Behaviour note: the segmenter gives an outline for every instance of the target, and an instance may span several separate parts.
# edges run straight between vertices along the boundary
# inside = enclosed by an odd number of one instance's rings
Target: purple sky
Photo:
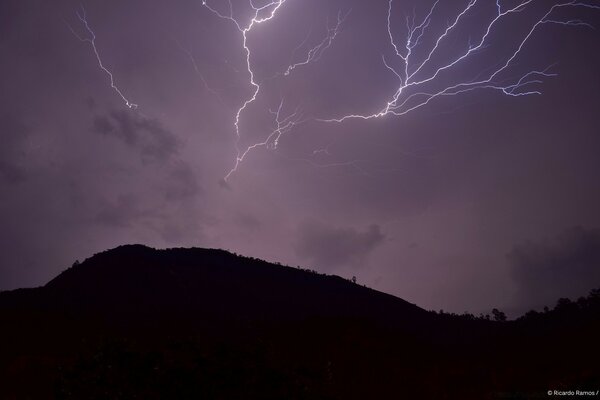
[[[75,12],[82,13],[79,1],[7,0],[0,3],[0,191],[0,290],[43,284],[76,260],[124,243],[142,243],[156,247],[202,246],[224,248],[238,253],[358,279],[360,283],[398,296],[428,309],[481,312],[497,307],[513,312],[554,302],[559,296],[579,296],[600,285],[600,74],[599,31],[575,22],[572,27],[548,22],[536,29],[515,59],[492,83],[508,86],[531,71],[545,70],[558,76],[533,76],[537,82],[513,92],[542,91],[542,95],[511,96],[492,88],[438,97],[409,113],[365,120],[352,118],[341,123],[319,121],[351,114],[371,115],[384,109],[399,86],[399,79],[383,62],[402,74],[402,60],[396,56],[387,31],[388,1],[287,0],[272,19],[254,27],[246,34],[254,80],[262,85],[257,98],[240,113],[238,150],[266,140],[275,127],[275,112],[282,103],[280,120],[298,122],[275,141],[251,151],[224,182],[236,162],[235,114],[253,94],[240,32],[232,21],[218,17],[199,0],[153,1],[129,0],[117,2],[85,1],[83,5],[103,66],[113,74],[116,91],[96,59],[91,43],[76,38],[91,38]],[[423,86],[406,88],[406,93],[434,93],[456,83],[485,78],[507,60],[531,27],[555,3],[538,0],[494,26],[482,48]],[[495,1],[480,0],[443,41],[416,78],[425,78],[478,42],[497,10]],[[439,3],[411,56],[422,62],[441,34],[468,2]],[[392,33],[405,55],[406,16],[424,19],[433,3],[395,0],[391,15]],[[582,7],[564,7],[551,14],[551,21],[584,21],[600,30],[600,10]],[[338,12],[345,16],[331,44],[313,61],[282,75],[291,64],[301,62],[336,24]],[[248,0],[232,0],[234,16],[243,28],[252,18]],[[212,0],[208,4],[221,14],[229,14],[228,1]],[[129,109],[117,91],[139,108]],[[503,1],[501,12],[519,3]]]

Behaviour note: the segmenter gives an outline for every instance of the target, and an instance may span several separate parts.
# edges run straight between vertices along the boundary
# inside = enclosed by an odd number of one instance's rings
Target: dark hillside
[[[366,317],[388,321],[389,314],[397,314],[399,318],[423,320],[432,319],[428,313],[414,305],[392,296],[357,285],[336,276],[325,276],[293,268],[276,265],[259,260],[241,257],[221,250],[197,249],[173,249],[166,251],[158,251],[143,246],[124,246],[101,253],[67,270],[51,281],[42,290],[55,303],[68,308],[84,307],[100,311],[147,313],[180,311],[186,313],[193,310],[198,316],[231,320],[258,320],[263,319],[292,320],[320,316],[353,317]]]
[[[599,389],[599,303],[597,293],[576,303],[563,303],[552,312],[529,315],[515,322],[501,322],[429,312],[398,298],[353,283],[348,280],[234,255],[221,250],[193,249],[156,250],[137,244],[102,252],[62,273],[43,287],[0,293],[1,346],[0,353],[1,398],[144,398],[274,399],[493,398],[530,398],[558,388]]]

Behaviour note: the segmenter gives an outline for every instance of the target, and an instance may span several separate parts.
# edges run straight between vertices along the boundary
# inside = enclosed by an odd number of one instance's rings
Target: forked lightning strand
[[[226,175],[225,180],[234,172],[245,155],[241,153],[239,148],[240,132],[239,124],[241,115],[248,106],[256,100],[260,90],[260,86],[255,80],[255,75],[251,65],[251,51],[247,44],[248,34],[253,28],[274,18],[278,10],[286,0],[277,0],[260,7],[255,7],[251,0],[250,3],[254,13],[248,24],[244,26],[233,16],[233,8],[231,0],[228,1],[229,7],[229,14],[225,15],[209,5],[207,1],[203,0],[202,4],[213,13],[221,18],[229,20],[235,24],[242,36],[242,44],[246,57],[246,65],[250,79],[250,83],[254,89],[252,95],[244,101],[242,105],[237,111],[235,116],[236,148],[237,153],[235,167]]]
[[[338,35],[342,24],[350,12],[349,10],[345,15],[340,11],[337,16],[337,22],[332,28],[327,23],[327,33],[323,40],[309,50],[304,60],[294,63],[293,62],[283,74],[287,76],[295,69],[299,67],[319,60],[323,54],[332,44]],[[308,35],[304,41],[292,52],[292,59],[296,54],[301,47],[304,47],[310,35]]]
[[[265,147],[269,149],[276,149],[279,143],[280,138],[285,134],[289,132],[297,125],[303,122],[302,117],[297,107],[292,113],[285,117],[282,117],[282,111],[284,104],[283,98],[276,110],[268,110],[274,117],[274,127],[267,137],[264,141],[255,143],[250,146],[244,151],[238,153],[234,167],[230,171],[224,178],[225,181],[235,172],[240,164],[250,152],[260,147]]]
[[[394,69],[382,55],[384,66],[396,76],[399,86],[384,108],[372,114],[349,114],[341,117],[319,120],[326,122],[342,122],[349,119],[372,119],[389,115],[403,115],[427,104],[434,99],[443,96],[452,96],[479,89],[497,90],[508,96],[522,96],[541,93],[530,86],[541,82],[542,78],[556,75],[548,72],[548,68],[541,70],[532,70],[523,74],[517,79],[497,81],[501,74],[511,66],[535,31],[544,24],[557,24],[569,26],[592,26],[580,20],[562,20],[550,18],[559,8],[583,8],[599,10],[600,6],[580,1],[572,1],[557,3],[549,7],[543,16],[534,23],[519,41],[514,51],[502,62],[491,70],[482,73],[475,79],[468,81],[455,81],[449,84],[441,84],[440,74],[453,68],[489,45],[489,39],[491,31],[509,16],[523,11],[534,0],[522,0],[517,5],[506,8],[497,0],[494,6],[494,16],[487,22],[485,32],[476,44],[469,44],[468,48],[461,54],[448,60],[440,65],[433,65],[433,57],[450,34],[454,32],[477,4],[479,0],[470,0],[451,21],[443,32],[438,36],[422,61],[413,61],[413,51],[420,43],[430,24],[439,1],[435,2],[425,17],[419,22],[415,22],[416,17],[405,19],[409,34],[401,45],[394,37],[392,26],[392,18],[393,0],[389,0],[387,16],[387,30],[390,43],[401,66]],[[427,84],[433,85],[440,82],[438,89],[426,91],[420,88]],[[431,74],[425,74],[426,68],[432,69]]]
[[[340,123],[350,119],[368,120],[389,115],[401,116],[426,105],[435,99],[483,89],[494,90],[513,97],[542,93],[534,85],[540,84],[544,78],[554,76],[549,67],[530,70],[512,78],[505,76],[522,52],[526,44],[540,27],[549,24],[592,27],[587,23],[578,19],[562,20],[556,15],[558,10],[572,8],[600,10],[600,4],[576,0],[555,2],[547,7],[541,18],[536,19],[517,42],[513,50],[495,67],[483,70],[474,78],[467,81],[453,75],[479,52],[490,46],[490,38],[493,31],[508,21],[510,17],[522,12],[533,4],[535,0],[519,0],[516,5],[506,6],[499,0],[469,0],[449,22],[445,29],[431,41],[430,34],[432,19],[438,15],[440,0],[436,0],[423,18],[418,21],[416,15],[406,18],[407,35],[402,42],[395,37],[393,26],[394,0],[387,0],[387,36],[394,55],[393,63],[382,54],[383,66],[398,80],[398,86],[379,111],[369,114],[349,114],[334,118],[322,118],[317,121]],[[257,79],[251,63],[252,54],[248,42],[248,36],[253,29],[275,18],[278,11],[287,0],[272,0],[261,6],[256,6],[253,0],[248,0],[252,11],[248,22],[244,24],[235,17],[232,2],[228,0],[228,12],[224,13],[208,4],[208,0],[202,0],[203,6],[218,17],[232,22],[241,35],[247,73],[253,90],[236,111],[234,120],[236,157],[234,165],[224,179],[228,179],[251,151],[260,147],[275,149],[283,135],[305,120],[297,108],[284,117],[284,99],[281,100],[276,110],[269,110],[274,120],[274,126],[263,141],[253,144],[242,151],[240,147],[240,120],[244,112],[257,98],[261,90],[261,84]],[[318,61],[336,38],[347,15],[339,12],[334,26],[327,25],[325,38],[310,49],[307,45],[310,35],[292,52],[292,60],[286,70],[276,76],[288,76],[297,68]],[[494,15],[485,19],[481,36],[456,55],[439,62],[440,55],[447,52],[451,35],[462,29],[466,19],[475,17],[474,8],[479,5],[490,8]],[[138,105],[128,100],[116,84],[112,72],[105,67],[96,45],[96,37],[87,20],[85,8],[75,14],[87,32],[82,37],[68,24],[70,30],[80,41],[89,43],[95,55],[98,65],[109,77],[111,87],[122,99],[127,107],[135,109]],[[199,71],[191,52],[182,48],[187,54],[207,89],[219,97],[208,85]],[[297,62],[296,55],[302,49],[307,49],[306,56]],[[541,0],[542,7],[546,0]]]
[[[291,114],[283,119],[281,115],[283,106],[283,99],[276,111],[269,110],[274,116],[275,128],[264,141],[253,144],[243,151],[239,148],[240,134],[240,119],[243,113],[257,98],[261,89],[260,83],[256,81],[255,73],[251,63],[251,50],[248,44],[248,34],[259,25],[272,20],[286,0],[274,0],[260,7],[254,5],[253,0],[248,1],[253,11],[250,21],[245,25],[233,16],[233,6],[231,0],[228,0],[228,13],[225,14],[208,4],[208,0],[203,0],[202,4],[214,14],[220,18],[231,21],[236,27],[242,36],[242,46],[245,53],[246,68],[249,75],[249,81],[253,89],[252,95],[247,98],[236,112],[234,125],[236,136],[235,146],[236,150],[236,159],[233,167],[225,177],[225,182],[235,172],[248,153],[257,148],[264,147],[275,149],[281,136],[289,131],[300,122],[301,117],[297,109]],[[309,50],[305,59],[295,63],[291,63],[285,72],[281,74],[287,76],[296,68],[319,60],[324,52],[329,48],[339,32],[341,25],[348,14],[338,13],[337,22],[333,27],[327,26],[327,33],[325,39]],[[292,58],[305,44],[309,37],[293,51]]]
[[[136,109],[138,105],[128,100],[117,86],[114,79],[112,72],[104,66],[98,50],[96,46],[96,35],[89,25],[86,14],[85,8],[81,5],[81,12],[77,12],[75,13],[87,32],[87,36],[82,36],[79,34],[67,23],[70,30],[80,41],[89,43],[94,53],[100,68],[109,76],[111,88],[120,96],[125,103],[125,105],[131,109]]]

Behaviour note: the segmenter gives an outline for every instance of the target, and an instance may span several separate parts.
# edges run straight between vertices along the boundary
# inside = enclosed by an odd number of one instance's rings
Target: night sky
[[[467,1],[440,1],[426,20],[433,2],[395,0],[390,15],[390,31],[400,55],[395,52],[387,27],[388,0],[291,0],[265,7],[257,17],[270,20],[254,24],[246,35],[254,81],[260,85],[256,98],[240,111],[236,137],[236,114],[255,92],[246,61],[242,31],[255,15],[248,0],[232,0],[233,20],[227,1],[176,0],[172,1],[35,1],[5,0],[0,3],[0,290],[42,285],[77,260],[125,243],[142,243],[159,248],[190,246],[224,248],[245,255],[344,276],[430,309],[477,313],[497,307],[513,313],[555,302],[558,297],[583,295],[600,284],[600,13],[600,3],[589,0],[590,7],[558,7],[532,33],[514,59],[487,84],[457,87],[467,92],[443,91],[459,83],[482,82],[505,64],[537,21],[558,1],[533,0],[494,23],[482,46],[449,68],[435,72],[479,43],[498,10],[495,0],[479,0],[468,9],[412,80],[434,79],[404,89],[398,102],[408,101],[394,113],[385,110],[403,81],[408,27],[420,27],[412,38],[409,74],[426,59],[438,39],[468,5]],[[379,114],[376,118],[328,121],[352,114],[366,116]],[[516,1],[501,1],[500,13],[518,5]],[[259,143],[236,164],[248,147]],[[255,0],[257,9],[269,3]]]

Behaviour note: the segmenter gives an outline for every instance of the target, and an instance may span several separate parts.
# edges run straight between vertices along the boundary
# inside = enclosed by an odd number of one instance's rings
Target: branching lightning
[[[436,0],[421,19],[414,11],[412,17],[405,17],[406,35],[400,40],[395,33],[394,0],[388,0],[387,9],[385,46],[390,46],[391,57],[381,56],[383,66],[397,80],[397,85],[376,112],[352,113],[336,117],[310,119],[328,123],[339,123],[353,119],[369,120],[387,116],[401,116],[427,105],[433,100],[479,90],[490,90],[514,97],[542,94],[538,87],[545,78],[555,76],[550,67],[526,70],[515,77],[512,68],[535,32],[545,25],[579,26],[593,28],[590,24],[578,19],[561,20],[557,14],[560,9],[574,8],[594,10],[600,10],[600,5],[582,0],[564,0],[545,5],[544,0],[537,2],[546,9],[527,28],[511,50],[500,62],[491,68],[481,70],[467,80],[458,73],[467,65],[476,66],[475,56],[492,45],[492,33],[509,22],[510,17],[518,14],[531,7],[537,0],[517,0],[517,5],[506,6],[499,0],[468,0],[451,18],[446,26],[432,38],[433,22],[438,20],[442,1]],[[233,166],[224,178],[226,182],[250,153],[257,148],[276,149],[282,137],[290,132],[298,125],[308,120],[298,108],[287,107],[283,96],[275,110],[268,110],[273,119],[273,126],[266,133],[266,138],[241,149],[241,121],[244,114],[257,99],[263,89],[261,85],[269,79],[288,77],[297,69],[320,60],[339,35],[349,13],[338,12],[336,20],[331,25],[328,19],[324,37],[313,46],[308,45],[312,32],[292,51],[289,66],[274,77],[259,80],[252,64],[252,50],[248,42],[250,33],[260,26],[273,20],[288,0],[266,0],[258,7],[255,0],[248,0],[251,11],[249,16],[240,19],[235,16],[232,0],[228,0],[225,12],[209,4],[209,0],[202,0],[202,5],[217,17],[231,22],[240,34],[242,50],[245,56],[245,70],[251,90],[250,95],[243,99],[233,118],[236,156]],[[90,44],[100,69],[109,77],[111,89],[118,94],[128,108],[135,109],[139,106],[130,101],[116,84],[113,74],[104,64],[96,45],[96,35],[88,22],[84,6],[76,14],[86,34],[80,34],[67,23],[70,30],[80,41]],[[440,61],[442,54],[446,54],[452,35],[470,26],[464,20],[474,17],[476,7],[489,7],[490,15],[482,20],[483,31],[473,40],[470,36],[468,45],[461,51]],[[176,43],[187,56],[206,89],[224,104],[219,93],[211,88],[201,72],[191,51]],[[314,151],[313,155],[329,155],[329,148]],[[356,168],[358,160],[347,163],[336,163],[327,165],[350,165]],[[306,51],[301,58],[298,53]],[[317,166],[323,166],[306,160]]]
[[[96,37],[95,33],[90,26],[87,20],[86,11],[82,4],[81,11],[76,11],[76,15],[88,34],[84,36],[80,35],[73,29],[71,25],[67,23],[67,25],[70,30],[80,41],[89,43],[97,60],[98,66],[108,75],[110,82],[110,86],[121,98],[125,103],[126,106],[131,109],[135,109],[139,106],[132,102],[127,98],[125,96],[116,84],[112,73],[109,69],[105,67],[96,45]]]
[[[248,106],[255,101],[260,91],[261,85],[255,81],[255,74],[251,64],[251,51],[248,45],[248,34],[257,26],[273,19],[280,7],[284,4],[286,0],[275,0],[261,7],[255,7],[251,0],[249,1],[254,13],[248,24],[244,26],[233,16],[233,8],[231,0],[228,1],[229,7],[229,15],[223,14],[208,4],[207,0],[203,0],[202,4],[214,14],[221,18],[233,22],[240,33],[242,37],[242,44],[246,57],[246,65],[249,76],[249,82],[254,89],[252,95],[244,101],[241,107],[237,110],[234,123],[236,135],[236,140],[235,144],[237,153],[234,167],[224,178],[226,181],[232,173],[236,171],[239,164],[244,159],[246,154],[254,148],[262,145],[256,144],[248,148],[245,152],[241,152],[239,147],[240,133],[240,127],[239,127],[241,115]]]
[[[324,53],[332,44],[340,32],[341,26],[350,12],[349,10],[345,15],[339,10],[337,17],[337,22],[332,28],[327,23],[327,33],[323,40],[313,47],[309,49],[305,58],[301,61],[295,63],[291,63],[284,73],[285,76],[289,75],[293,70],[297,68],[319,60]],[[292,52],[292,58],[295,56],[299,49],[305,46],[310,35]]]
[[[518,41],[513,51],[494,67],[480,72],[475,78],[464,80],[447,76],[490,45],[491,33],[513,15],[523,12],[535,0],[520,0],[516,5],[504,6],[500,0],[484,2],[477,0],[469,0],[448,23],[439,36],[435,37],[430,48],[425,48],[427,41],[423,39],[430,35],[432,21],[439,9],[440,0],[436,0],[423,18],[419,20],[414,12],[412,18],[406,17],[407,34],[403,41],[398,40],[394,33],[394,0],[388,0],[387,13],[387,36],[396,59],[392,65],[382,54],[382,64],[397,78],[398,86],[379,111],[369,114],[349,114],[334,118],[320,118],[316,121],[341,123],[350,119],[368,120],[389,115],[402,116],[428,104],[435,99],[483,89],[497,91],[505,95],[515,97],[542,94],[537,87],[546,78],[554,76],[549,67],[529,70],[517,77],[507,78],[503,77],[521,53],[526,44],[539,28],[547,24],[592,27],[582,20],[561,20],[554,16],[558,9],[571,7],[600,10],[599,5],[577,0],[566,1],[550,5],[542,16],[533,23]],[[280,137],[302,121],[297,109],[285,118],[281,117],[283,99],[277,111],[271,111],[275,120],[275,128],[264,141],[251,145],[244,152],[239,149],[241,115],[256,99],[261,89],[251,65],[251,50],[248,45],[248,34],[257,26],[274,18],[277,12],[286,0],[275,0],[258,8],[249,0],[254,14],[247,25],[243,25],[234,17],[232,4],[229,0],[229,13],[225,15],[209,5],[206,0],[202,4],[218,17],[232,21],[241,34],[243,47],[246,57],[246,65],[253,91],[252,96],[246,99],[236,113],[235,124],[237,157],[234,166],[226,176],[225,181],[233,174],[249,152],[259,147],[276,148]],[[466,50],[440,63],[437,59],[449,37],[461,28],[465,19],[471,17],[476,6],[488,6],[488,2],[492,5],[493,15],[484,21],[484,31],[479,39],[469,43]],[[334,26],[327,25],[327,33],[324,39],[309,50],[301,61],[293,61],[297,52],[305,47],[310,35],[293,51],[290,66],[280,75],[287,76],[297,68],[319,60],[323,53],[330,47],[347,15],[339,12]],[[414,55],[418,51],[421,57]]]
[[[234,166],[224,178],[225,181],[235,172],[240,164],[250,152],[260,147],[265,147],[269,149],[276,149],[279,143],[280,138],[285,134],[289,132],[297,125],[303,122],[302,117],[297,107],[294,112],[284,117],[282,115],[282,111],[284,104],[283,98],[276,110],[268,110],[274,117],[274,127],[267,137],[264,141],[255,143],[250,146],[243,152],[238,151],[235,164]]]
[[[390,43],[403,68],[393,68],[382,55],[383,65],[396,76],[399,86],[381,111],[370,114],[350,114],[339,117],[319,120],[325,122],[342,122],[349,119],[362,119],[366,120],[383,117],[391,114],[397,116],[404,115],[427,104],[437,98],[444,96],[453,96],[463,93],[481,89],[489,89],[499,91],[506,95],[515,97],[542,93],[530,86],[541,83],[541,79],[556,75],[549,72],[549,68],[528,71],[517,79],[497,81],[498,77],[511,66],[535,31],[544,24],[558,24],[568,26],[592,26],[580,20],[561,21],[550,17],[558,8],[575,7],[599,10],[600,6],[575,0],[554,4],[537,20],[520,40],[514,51],[502,62],[494,68],[469,81],[459,81],[444,85],[439,89],[431,91],[418,90],[425,85],[438,82],[441,73],[452,69],[489,45],[489,39],[491,31],[509,16],[523,11],[534,0],[523,0],[515,6],[504,9],[499,0],[495,4],[495,15],[487,24],[485,32],[476,44],[470,43],[466,51],[440,65],[434,67],[433,73],[426,75],[422,71],[431,66],[434,54],[439,51],[444,40],[454,31],[480,0],[469,0],[468,4],[461,10],[437,39],[423,60],[417,63],[413,59],[413,50],[421,44],[421,40],[429,27],[439,1],[435,2],[421,22],[415,22],[416,17],[406,19],[408,34],[402,45],[397,41],[393,33],[392,21],[393,0],[388,1],[387,30]]]
[[[234,123],[236,138],[235,145],[237,154],[234,166],[224,178],[225,182],[236,171],[240,164],[250,152],[259,147],[276,148],[282,135],[288,132],[296,125],[302,122],[302,117],[297,109],[287,117],[282,117],[283,99],[281,101],[277,110],[268,110],[273,114],[275,127],[269,134],[265,140],[251,145],[242,151],[239,146],[240,136],[240,120],[243,113],[257,98],[261,89],[261,84],[256,81],[256,75],[252,67],[251,58],[251,50],[248,44],[248,34],[258,26],[273,19],[286,0],[274,0],[260,7],[255,6],[252,0],[248,0],[253,13],[249,22],[244,26],[233,14],[233,6],[231,0],[228,0],[228,13],[225,14],[208,4],[208,0],[203,0],[202,5],[220,18],[231,21],[240,33],[242,37],[242,45],[245,55],[246,67],[249,78],[249,82],[253,89],[252,95],[247,98],[237,110]],[[339,33],[341,25],[349,13],[343,14],[339,12],[337,18],[337,22],[333,27],[327,26],[327,34],[321,42],[309,50],[305,59],[296,63],[292,63],[282,75],[288,76],[294,69],[319,60],[323,54],[330,46]],[[307,39],[293,51],[292,57],[294,57],[298,50],[306,44]]]

